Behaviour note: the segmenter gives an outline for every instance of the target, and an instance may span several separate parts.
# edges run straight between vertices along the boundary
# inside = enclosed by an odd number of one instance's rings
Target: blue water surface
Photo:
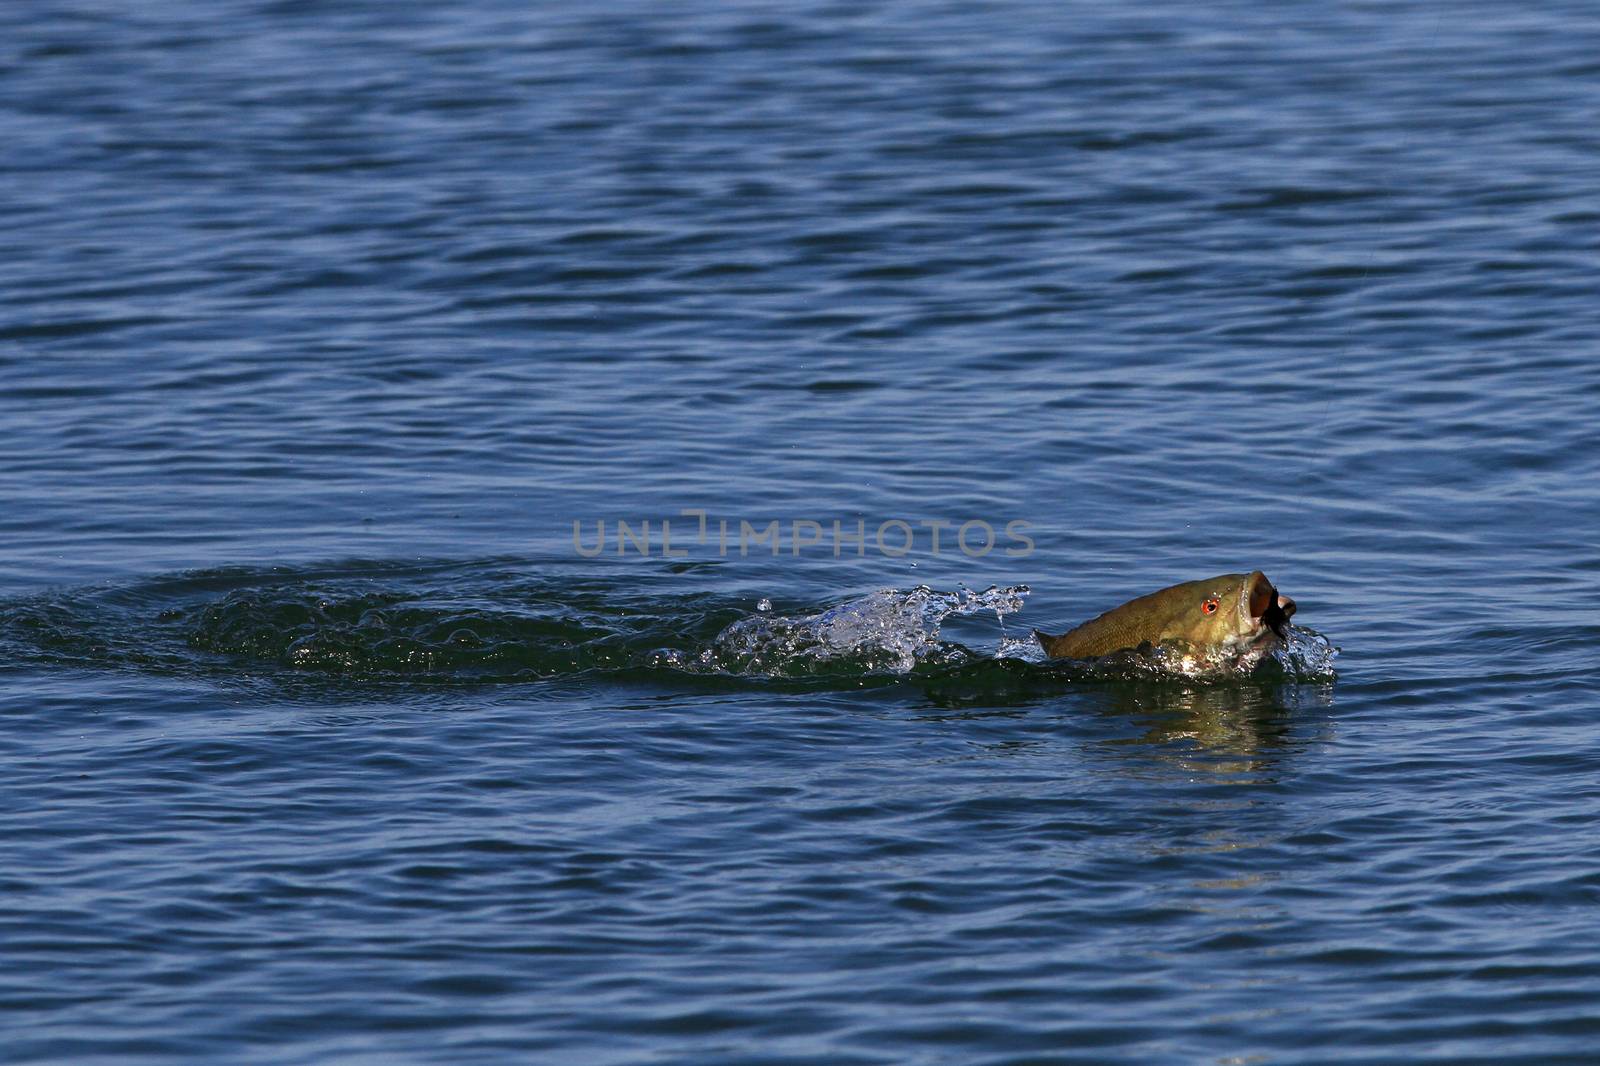
[[[1600,432],[1599,24],[1586,3],[1487,4],[619,3],[12,0],[0,8],[0,784],[0,1060],[22,1063],[1584,1063],[1600,1041]],[[1063,673],[1021,651],[1030,626],[1056,631],[1166,583],[1260,568],[1301,605],[1295,620],[1342,649],[1334,663],[1209,679]]]

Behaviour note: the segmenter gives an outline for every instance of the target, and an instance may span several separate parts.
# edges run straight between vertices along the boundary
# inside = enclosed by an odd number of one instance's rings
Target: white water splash
[[[995,653],[995,659],[1013,659],[1033,663],[1044,663],[1051,661],[1036,637],[1030,634],[1018,637],[1003,636]]]
[[[1341,650],[1325,637],[1313,630],[1290,625],[1287,645],[1273,652],[1274,658],[1289,676],[1297,680],[1332,680],[1335,676],[1334,662]]]
[[[1020,610],[1030,590],[1025,586],[944,592],[920,585],[912,590],[883,589],[812,615],[787,617],[764,612],[728,625],[698,658],[698,666],[738,673],[778,677],[806,675],[843,669],[877,673],[908,673],[921,663],[956,664],[973,657],[965,647],[939,639],[942,624],[948,617],[992,613],[999,619]]]

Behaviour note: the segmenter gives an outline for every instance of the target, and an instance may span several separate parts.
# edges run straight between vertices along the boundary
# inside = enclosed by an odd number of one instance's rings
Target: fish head
[[[1051,657],[1091,658],[1144,645],[1187,645],[1194,648],[1241,655],[1265,652],[1287,641],[1289,620],[1296,608],[1293,600],[1280,594],[1263,572],[1252,571],[1174,585],[1132,600],[1059,636],[1038,633],[1038,639]]]
[[[1218,647],[1234,651],[1265,650],[1286,643],[1290,618],[1296,610],[1295,601],[1279,592],[1265,574],[1258,570],[1245,574],[1232,574],[1171,587],[1163,598],[1168,617],[1162,638],[1180,640],[1202,647]]]

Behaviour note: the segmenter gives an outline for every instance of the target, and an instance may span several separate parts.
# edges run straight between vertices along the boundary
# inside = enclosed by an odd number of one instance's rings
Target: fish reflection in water
[[[1161,760],[1188,772],[1203,772],[1248,782],[1245,776],[1271,770],[1281,755],[1304,746],[1308,740],[1307,713],[1332,706],[1333,685],[1214,685],[1190,687],[1167,684],[1135,684],[1107,688],[1101,715],[1128,719],[1142,729],[1138,734],[1105,741],[1106,745],[1154,748]]]
[[[1122,771],[1146,772],[1155,767],[1177,768],[1187,776],[1205,774],[1232,785],[1259,782],[1286,756],[1328,737],[1326,710],[1333,706],[1333,682],[1293,683],[1255,679],[1223,684],[1187,684],[1174,679],[1103,682],[1054,680],[1055,690],[1046,687],[1051,678],[1018,668],[1025,664],[987,664],[981,676],[969,671],[943,677],[922,691],[939,709],[923,716],[926,720],[988,722],[1000,719],[1023,720],[1065,699],[1049,729],[986,741],[979,746],[990,756],[1042,755],[1058,745],[1064,733],[1077,734],[1087,751],[1121,755],[1116,760]]]

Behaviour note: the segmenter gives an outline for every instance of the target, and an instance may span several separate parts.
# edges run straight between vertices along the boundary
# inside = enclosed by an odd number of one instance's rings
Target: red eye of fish
[[[1202,613],[1209,615],[1215,613],[1219,606],[1217,599],[1212,598],[1205,601],[1202,605]]]

